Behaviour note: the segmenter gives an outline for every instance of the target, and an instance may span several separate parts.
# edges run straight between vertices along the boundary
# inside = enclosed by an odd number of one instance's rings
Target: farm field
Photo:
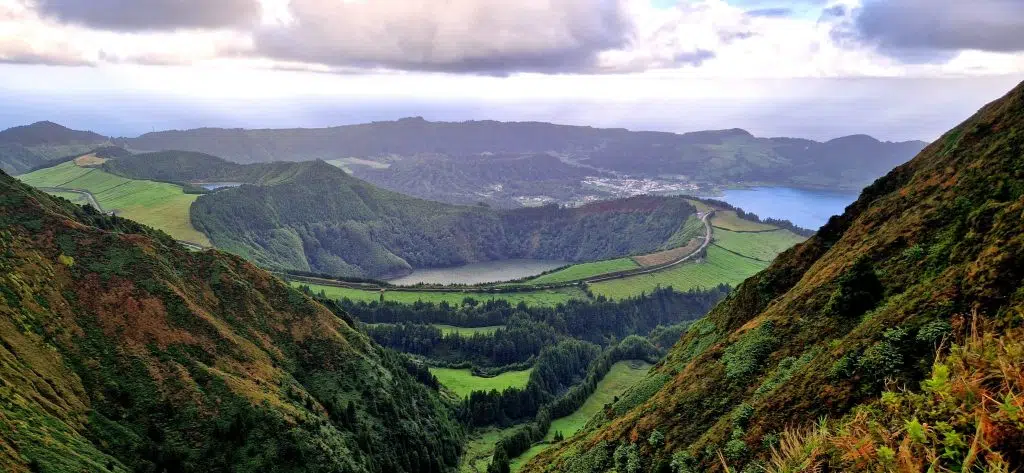
[[[524,301],[527,305],[538,306],[554,306],[560,303],[565,303],[572,299],[587,299],[586,293],[576,288],[560,288],[558,289],[503,293],[441,292],[421,292],[394,290],[385,291],[384,299],[388,301],[394,301],[402,303],[413,303],[419,301],[437,303],[444,301],[454,305],[460,305],[467,296],[480,301],[485,301],[495,299],[503,299],[514,305]],[[348,298],[355,301],[364,301],[368,302],[380,300],[380,292],[375,290],[364,290],[312,284],[294,281],[290,283],[296,287],[306,285],[315,293],[323,292],[325,296],[334,299]]]
[[[636,262],[645,267],[655,266],[672,262],[690,254],[700,247],[704,240],[703,238],[691,240],[687,245],[678,247],[671,249],[645,255],[637,256],[633,258]]]
[[[748,232],[769,231],[778,229],[776,226],[749,221],[739,218],[734,211],[728,211],[718,210],[711,217],[711,222],[712,226],[721,229],[744,232]]]
[[[589,419],[602,410],[605,404],[612,402],[615,397],[621,395],[625,390],[645,377],[651,365],[642,361],[631,360],[616,362],[598,384],[594,392],[578,410],[568,416],[553,420],[544,440],[548,442],[553,441],[555,433],[560,431],[567,439],[583,428]],[[546,448],[548,444],[539,444],[534,446],[510,462],[511,469],[515,471]]]
[[[631,258],[627,257],[608,260],[577,264],[573,265],[561,270],[539,276],[524,283],[525,284],[544,284],[565,282],[578,280],[607,273],[621,271],[636,268],[640,266]]]
[[[767,262],[771,261],[780,253],[798,243],[803,242],[805,238],[785,229],[768,232],[749,233],[735,232],[716,228],[713,233],[713,244],[748,257]]]
[[[72,161],[22,175],[17,178],[33,187],[59,187],[85,190],[91,192],[105,211],[114,211],[118,215],[164,231],[176,239],[191,241],[209,246],[210,242],[206,236],[192,227],[189,215],[190,206],[198,196],[184,193],[180,186],[151,181],[129,179],[114,175],[95,168],[79,167]]]
[[[651,293],[655,288],[670,286],[679,291],[702,288],[708,288],[723,284],[735,286],[747,278],[767,267],[768,263],[758,261],[731,253],[714,245],[707,248],[707,256],[702,263],[685,263],[661,271],[591,284],[590,289],[596,295],[603,295],[612,299],[621,299],[636,296],[642,293]]]
[[[479,377],[472,374],[470,369],[430,368],[430,372],[436,377],[440,383],[461,397],[466,398],[472,391],[485,391],[496,390],[501,391],[510,387],[526,387],[532,369],[505,372],[493,377]]]

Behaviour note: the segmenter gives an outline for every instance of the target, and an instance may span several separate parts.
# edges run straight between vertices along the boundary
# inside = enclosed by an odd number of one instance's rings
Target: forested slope
[[[590,423],[587,431],[534,458],[526,471],[722,471],[724,464],[738,471],[1013,471],[1024,466],[1024,406],[1020,325],[1024,319],[1024,83],[927,147],[919,156],[870,185],[843,215],[834,217],[813,237],[779,256],[768,269],[749,279],[688,331],[649,376]],[[933,367],[937,350],[944,351],[959,345]]]
[[[534,258],[570,261],[586,261],[654,251],[663,246],[695,210],[684,198],[641,197],[596,203],[573,209],[552,206],[501,211],[480,206],[458,206],[418,199],[376,187],[322,161],[238,165],[207,155],[182,151],[140,155],[106,162],[105,170],[131,177],[181,182],[228,181],[259,184],[221,190],[201,197],[191,206],[192,225],[209,236],[214,245],[266,266],[348,276],[383,276],[404,274],[414,267],[444,267],[471,262],[513,258]]]
[[[0,172],[0,470],[13,473],[30,472],[132,471],[143,472],[271,471],[442,472],[457,464],[462,432],[449,407],[440,400],[431,377],[396,353],[380,348],[331,311],[240,258],[215,251],[189,252],[163,234],[124,219],[106,216],[35,191]]]

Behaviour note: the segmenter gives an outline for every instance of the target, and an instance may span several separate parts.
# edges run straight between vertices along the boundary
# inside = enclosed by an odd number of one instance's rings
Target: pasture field
[[[521,292],[498,293],[472,292],[423,292],[392,290],[387,290],[384,295],[385,300],[409,304],[419,301],[437,303],[445,301],[453,305],[460,305],[467,296],[479,301],[484,301],[496,299],[503,299],[514,305],[523,302],[531,306],[554,306],[560,303],[565,303],[572,299],[586,300],[588,296],[582,291],[575,287]],[[334,299],[348,298],[355,301],[380,301],[380,292],[376,290],[364,290],[312,284],[296,281],[290,283],[296,287],[307,285],[314,293],[319,294],[322,290],[326,297]]]
[[[507,371],[493,377],[484,377],[474,376],[470,369],[437,368],[431,367],[430,371],[438,380],[444,386],[463,398],[468,397],[472,391],[488,391],[492,390],[502,391],[507,388],[512,387],[524,388],[527,384],[532,368],[520,371]]]
[[[503,325],[476,327],[463,327],[441,324],[430,324],[433,326],[441,330],[445,335],[454,333],[466,337],[471,337],[476,334],[489,335],[495,333],[499,328],[503,328]]]
[[[459,473],[485,473],[493,455],[495,444],[503,437],[513,432],[518,427],[512,426],[504,429],[493,428],[493,427],[477,431],[470,435],[466,447],[459,469]]]
[[[541,284],[558,283],[583,279],[590,277],[608,273],[632,269],[640,266],[630,257],[621,258],[578,264],[573,265],[561,270],[539,276],[533,279],[528,280],[523,284]]]
[[[745,232],[749,232],[768,231],[778,229],[778,227],[771,225],[749,221],[739,218],[734,211],[726,211],[718,210],[711,217],[711,225],[717,228],[727,230]]]
[[[692,253],[702,245],[704,239],[692,239],[688,244],[668,250],[658,252],[634,257],[634,261],[645,267],[655,266],[668,263],[675,261]]]
[[[708,246],[707,257],[700,263],[685,263],[655,272],[591,284],[590,289],[596,295],[603,295],[612,299],[622,299],[652,292],[655,288],[670,286],[679,291],[684,291],[692,289],[709,288],[722,284],[735,286],[747,278],[767,267],[768,263],[758,261],[731,253],[715,246]]]
[[[569,438],[585,426],[589,420],[603,409],[604,405],[613,401],[614,397],[621,395],[625,390],[645,377],[651,365],[642,361],[631,360],[616,362],[598,384],[594,392],[579,409],[567,416],[553,420],[544,441],[549,442],[553,441],[555,433],[561,431],[565,438]],[[514,472],[550,445],[546,444],[536,444],[521,455],[510,461],[510,467]]]
[[[714,229],[713,234],[713,244],[748,257],[767,262],[772,261],[777,255],[796,244],[802,242],[805,238],[785,229],[768,232],[750,233],[742,233],[719,229]]]
[[[53,187],[85,190],[93,194],[104,211],[113,211],[118,215],[164,231],[176,239],[191,241],[210,247],[210,242],[206,236],[192,227],[189,215],[190,206],[198,196],[184,193],[181,187],[171,184],[151,181],[127,179],[95,168],[79,167],[72,161],[22,175],[17,178],[34,187]]]

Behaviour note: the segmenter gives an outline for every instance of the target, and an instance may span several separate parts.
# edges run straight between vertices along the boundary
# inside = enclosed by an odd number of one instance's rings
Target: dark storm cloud
[[[894,57],[914,62],[940,60],[959,50],[973,49],[997,52],[1011,52],[1024,51],[1024,0],[873,0],[864,4],[860,10],[853,13],[852,33],[863,42],[874,45],[882,52]]]
[[[276,59],[346,67],[378,67],[392,69],[504,75],[517,72],[574,73],[595,71],[599,52],[626,46],[632,32],[632,24],[619,0],[526,0],[511,2],[468,0],[377,0],[370,2],[339,2],[335,0],[291,0],[291,11],[296,20],[293,25],[266,28],[255,34],[258,53]]]
[[[38,0],[37,7],[42,15],[56,19],[62,22],[113,31],[154,31],[187,28],[208,29],[251,26],[257,22],[261,13],[259,0]]]

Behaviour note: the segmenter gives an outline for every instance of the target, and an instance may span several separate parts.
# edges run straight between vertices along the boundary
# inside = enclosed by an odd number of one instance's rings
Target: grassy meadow
[[[591,284],[590,289],[596,295],[603,295],[612,299],[621,299],[651,292],[656,288],[670,286],[679,291],[712,287],[722,284],[737,285],[747,278],[767,267],[768,263],[758,261],[731,253],[718,247],[710,246],[707,250],[707,256],[702,263],[685,263],[655,272]]]
[[[734,211],[728,211],[718,210],[711,217],[711,222],[712,226],[720,229],[743,232],[748,232],[769,231],[777,229],[775,226],[751,221],[739,218]]]
[[[501,391],[510,387],[525,388],[533,368],[520,371],[508,371],[493,377],[481,377],[473,375],[470,369],[436,368],[430,368],[430,372],[436,377],[441,384],[461,397],[467,397],[472,391],[485,391],[496,390]]]
[[[721,247],[748,257],[769,262],[782,252],[798,243],[803,242],[805,238],[785,229],[781,229],[769,232],[749,233],[743,233],[720,229],[715,229],[713,233],[713,243]]]
[[[206,236],[192,227],[189,215],[190,206],[198,196],[184,193],[181,187],[171,184],[151,181],[127,179],[95,168],[80,167],[72,161],[39,170],[17,177],[22,181],[35,187],[59,187],[85,190],[91,192],[105,211],[114,211],[118,215],[164,231],[177,239],[190,241],[209,246],[210,242]],[[63,198],[68,193],[59,193]]]
[[[431,324],[432,326],[441,330],[445,335],[452,334],[458,334],[465,337],[470,337],[477,334],[488,335],[495,333],[499,328],[503,328],[503,325],[476,327],[460,327],[442,324]]]

